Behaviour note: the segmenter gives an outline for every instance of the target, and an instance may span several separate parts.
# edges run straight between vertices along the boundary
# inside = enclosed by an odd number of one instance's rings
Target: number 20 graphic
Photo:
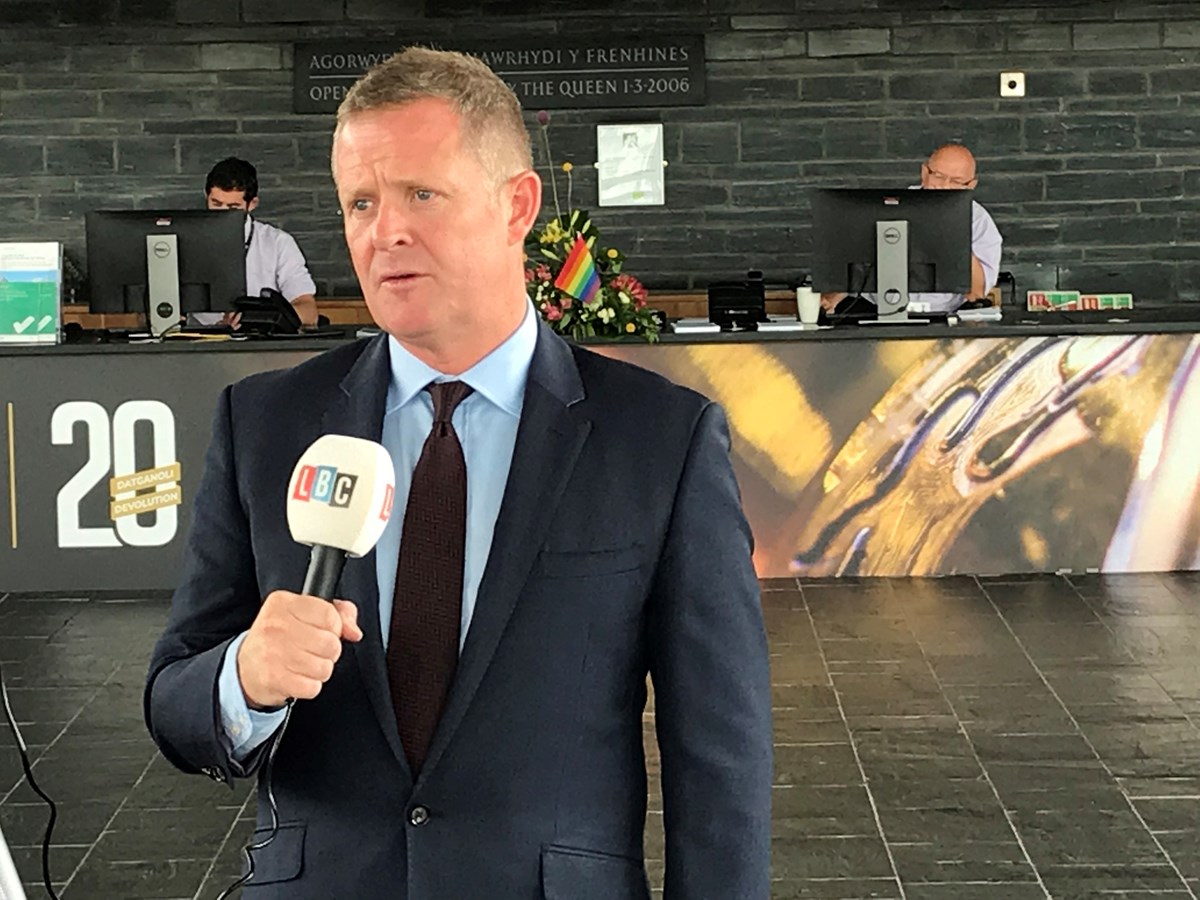
[[[151,400],[130,400],[117,407],[110,422],[107,410],[98,403],[90,401],[69,401],[56,408],[51,419],[51,440],[54,445],[71,445],[75,443],[74,432],[76,423],[83,423],[86,431],[87,461],[63,486],[57,496],[58,545],[62,548],[113,548],[123,546],[154,547],[166,545],[176,536],[178,524],[178,508],[174,506],[157,509],[151,513],[154,521],[148,525],[140,524],[136,515],[119,517],[112,526],[83,526],[80,522],[80,502],[95,488],[105,482],[109,476],[129,475],[137,471],[135,425],[140,422],[150,423],[153,440],[153,466],[158,467],[176,462],[175,420],[172,410],[164,402]]]

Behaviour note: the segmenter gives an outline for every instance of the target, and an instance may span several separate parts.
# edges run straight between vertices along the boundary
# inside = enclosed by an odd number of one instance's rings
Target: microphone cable
[[[259,852],[271,844],[278,834],[279,824],[278,809],[273,789],[273,772],[275,756],[288,726],[295,703],[295,698],[288,698],[285,705],[285,717],[279,728],[272,737],[262,776],[263,785],[267,795],[272,824],[268,834],[260,843],[243,845],[242,853],[247,866],[247,872],[223,891],[216,900],[228,900],[232,893],[252,880],[255,871],[252,852]],[[327,598],[333,596],[346,556],[345,551],[339,551],[328,548],[315,547],[300,593]]]
[[[28,749],[13,712],[3,673],[3,665],[0,661],[0,698],[8,725],[14,735],[25,778],[33,790],[49,807],[49,818],[43,835],[41,853],[43,883],[46,891],[53,900],[60,900],[52,885],[49,861],[50,844],[54,827],[57,819],[57,807],[53,800],[44,792],[35,779],[28,753]]]
[[[273,767],[276,754],[290,719],[295,701],[292,697],[286,701],[285,717],[279,728],[272,737],[265,764],[262,777],[268,800],[271,819],[271,826],[268,835],[259,843],[246,843],[241,851],[247,867],[247,872],[231,884],[218,896],[215,900],[228,900],[234,892],[252,880],[255,870],[252,852],[259,852],[271,844],[278,834],[279,824],[278,808],[273,789]]]

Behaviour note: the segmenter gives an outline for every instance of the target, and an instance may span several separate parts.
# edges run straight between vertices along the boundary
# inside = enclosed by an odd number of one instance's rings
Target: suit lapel
[[[340,583],[340,595],[354,600],[359,608],[358,622],[364,634],[362,641],[352,646],[367,694],[385,737],[397,759],[407,772],[408,764],[399,739],[387,677],[385,656],[380,632],[378,588],[375,563],[375,550],[363,557],[348,559]],[[390,367],[386,335],[373,340],[341,383],[339,392],[324,414],[321,429],[323,434],[344,434],[380,442],[390,374]]]
[[[471,622],[447,703],[436,731],[422,773],[431,771],[452,739],[477,690],[517,602],[592,424],[569,409],[584,397],[583,384],[569,346],[539,322],[539,337],[531,364],[511,465],[494,531],[494,535]]]

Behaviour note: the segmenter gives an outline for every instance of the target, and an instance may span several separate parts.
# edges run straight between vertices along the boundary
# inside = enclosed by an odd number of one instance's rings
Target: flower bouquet
[[[600,245],[598,231],[587,213],[570,205],[572,164],[566,161],[561,167],[567,176],[569,212],[564,215],[560,206],[553,168],[550,173],[556,216],[541,228],[535,228],[526,241],[526,279],[527,293],[544,320],[558,333],[573,339],[597,337],[638,337],[655,342],[659,332],[659,320],[646,306],[648,290],[633,276],[622,272],[625,256],[619,249]],[[551,157],[547,131],[549,116],[543,111],[538,114],[548,161]]]

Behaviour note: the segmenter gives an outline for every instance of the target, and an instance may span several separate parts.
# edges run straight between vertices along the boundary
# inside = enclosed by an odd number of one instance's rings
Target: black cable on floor
[[[32,789],[49,807],[49,817],[42,841],[42,868],[43,882],[48,895],[55,900],[60,900],[53,888],[50,872],[49,857],[50,843],[57,816],[56,804],[39,786],[34,777],[27,747],[13,712],[4,678],[2,661],[0,661],[0,700],[3,706],[6,720],[15,738],[25,777]]]
[[[272,737],[263,773],[263,780],[269,804],[271,819],[271,828],[269,834],[259,843],[245,845],[241,850],[247,866],[247,872],[236,881],[230,885],[218,896],[217,900],[228,900],[234,892],[249,882],[253,877],[255,869],[252,852],[259,852],[268,846],[277,836],[279,825],[278,809],[273,790],[272,776],[275,757],[280,743],[286,730],[293,709],[294,699],[288,699],[286,706],[285,718],[279,728]]]

